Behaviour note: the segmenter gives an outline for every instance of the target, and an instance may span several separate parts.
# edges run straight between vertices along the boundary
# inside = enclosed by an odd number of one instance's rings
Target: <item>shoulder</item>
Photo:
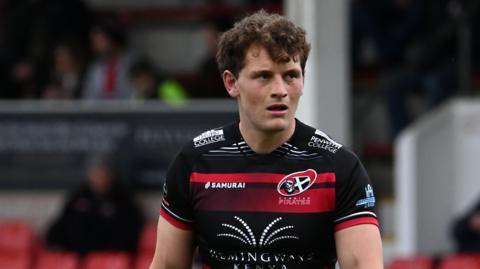
[[[316,128],[303,123],[297,120],[296,125],[296,129],[295,136],[293,139],[295,144],[300,147],[308,150],[320,153],[331,156],[338,154],[344,147],[342,144],[336,141],[329,136],[324,132]]]
[[[218,127],[220,128],[216,128],[209,130],[203,132],[194,137],[192,141],[193,147],[199,151],[205,150],[205,149],[213,147],[216,147],[224,141],[226,141],[225,132],[224,127]]]
[[[214,149],[233,143],[236,139],[234,123],[232,123],[227,125],[219,127],[204,131],[198,134],[185,144],[182,149],[180,153],[182,155],[193,159],[202,154]]]
[[[339,152],[340,151],[344,149],[344,146],[338,142],[331,138],[325,133],[321,130],[315,129],[313,133],[307,143],[307,146],[313,150],[321,151],[332,156],[338,154]]]
[[[298,145],[303,148],[309,151],[317,152],[325,156],[329,159],[336,164],[343,164],[348,163],[355,164],[358,160],[357,156],[349,149],[341,143],[336,140],[323,131],[298,121],[297,125],[299,129],[298,132],[298,136],[296,140]]]

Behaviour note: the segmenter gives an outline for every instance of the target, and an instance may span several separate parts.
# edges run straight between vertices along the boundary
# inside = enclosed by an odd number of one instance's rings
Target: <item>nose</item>
[[[280,77],[276,77],[272,82],[271,93],[271,97],[276,98],[283,98],[287,96],[287,86],[284,80]]]

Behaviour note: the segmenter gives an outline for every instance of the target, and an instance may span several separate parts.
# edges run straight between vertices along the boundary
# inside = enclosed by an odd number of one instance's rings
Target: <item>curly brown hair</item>
[[[265,48],[272,60],[278,63],[283,62],[287,62],[291,59],[295,61],[300,61],[303,74],[310,49],[310,45],[306,40],[306,34],[305,30],[297,26],[283,16],[276,14],[270,14],[261,9],[253,14],[242,19],[234,24],[234,27],[222,34],[219,41],[216,57],[219,70],[222,74],[226,69],[230,71],[237,77],[245,63],[245,52],[253,45],[259,45]]]

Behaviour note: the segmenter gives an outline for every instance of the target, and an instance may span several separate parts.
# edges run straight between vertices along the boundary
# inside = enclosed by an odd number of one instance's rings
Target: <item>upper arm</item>
[[[379,224],[375,212],[375,205],[376,201],[373,188],[369,177],[365,169],[357,157],[352,153],[345,150],[337,154],[338,158],[336,164],[336,173],[338,177],[336,183],[336,206],[334,224],[337,255],[341,269],[376,269],[383,268],[383,256],[381,239],[379,229]]]
[[[194,247],[193,246],[193,230],[186,230],[178,228],[170,223],[162,217],[160,217],[158,223],[156,248],[153,260],[150,266],[150,269],[188,269],[192,267],[192,260]]]
[[[338,157],[336,169],[335,203],[334,226],[336,232],[346,228],[362,224],[370,224],[379,225],[375,211],[375,207],[376,201],[371,181],[365,169],[356,156],[351,153],[345,151]]]
[[[193,252],[194,247],[193,242],[194,233],[193,228],[194,219],[190,201],[190,191],[189,182],[191,170],[186,157],[183,153],[179,153],[170,166],[167,173],[164,186],[163,195],[157,230],[157,240],[155,254],[150,269],[191,269]]]
[[[338,261],[341,269],[377,269],[384,268],[383,263],[382,244],[379,230],[376,225],[366,224],[362,224],[349,227],[336,232],[335,237]]]

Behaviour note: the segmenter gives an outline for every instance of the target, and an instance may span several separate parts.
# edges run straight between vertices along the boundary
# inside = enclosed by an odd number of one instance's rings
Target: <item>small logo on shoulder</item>
[[[358,200],[356,203],[356,206],[363,206],[366,208],[373,207],[375,204],[375,198],[374,194],[373,189],[369,183],[365,188],[365,190],[366,198]]]
[[[318,130],[316,130],[315,135],[311,137],[310,141],[308,142],[308,146],[310,147],[323,149],[329,151],[333,153],[336,153],[342,146],[342,145],[338,143],[329,137],[329,136],[322,132]]]
[[[277,186],[277,192],[283,196],[295,196],[300,194],[304,192],[313,185],[317,177],[316,171],[312,169],[307,170],[293,173],[286,176],[281,180]]]
[[[199,147],[217,142],[225,140],[224,136],[223,129],[219,130],[212,130],[205,132],[198,136],[193,139],[193,142],[195,147]]]

